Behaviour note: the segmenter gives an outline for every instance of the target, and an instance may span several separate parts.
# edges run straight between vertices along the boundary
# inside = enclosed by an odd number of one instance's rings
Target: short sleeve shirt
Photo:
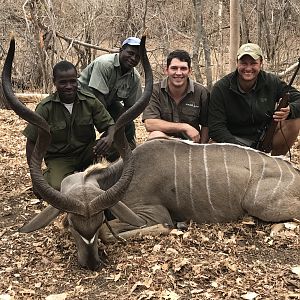
[[[189,124],[199,131],[200,131],[199,125],[207,127],[208,106],[209,98],[208,90],[200,84],[190,79],[187,91],[184,97],[177,105],[168,92],[167,77],[160,82],[154,84],[151,99],[142,116],[143,121],[147,119],[160,119],[171,122],[185,123]]]
[[[130,71],[122,75],[119,57],[119,53],[115,54],[106,54],[98,57],[82,71],[78,80],[81,86],[86,89],[92,88],[103,94],[107,107],[109,107],[113,101],[122,101],[126,107],[131,107],[136,101],[140,97],[142,89],[141,90],[140,76],[137,70],[134,68]],[[90,89],[91,93],[92,89]]]
[[[51,94],[40,102],[36,108],[36,112],[44,118],[49,125],[51,134],[51,142],[48,148],[45,158],[52,158],[64,156],[71,156],[78,155],[92,142],[96,140],[95,126],[100,133],[115,123],[112,118],[103,105],[94,95],[85,91],[78,90],[76,99],[73,106],[72,114],[70,114],[68,110],[59,99],[58,93]],[[30,141],[35,142],[37,138],[37,127],[31,124],[28,124],[23,133]]]

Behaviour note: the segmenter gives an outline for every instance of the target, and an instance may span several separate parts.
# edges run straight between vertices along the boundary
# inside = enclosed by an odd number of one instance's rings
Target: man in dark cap
[[[213,141],[238,144],[249,147],[256,148],[257,142],[264,126],[271,118],[278,123],[272,142],[272,155],[285,155],[294,143],[299,133],[300,125],[300,92],[292,86],[289,90],[290,96],[289,105],[275,112],[274,111],[279,101],[288,90],[288,85],[273,74],[262,70],[263,60],[262,49],[256,44],[248,43],[241,46],[237,53],[237,67],[235,71],[227,75],[218,81],[212,88],[209,109],[209,135]]]

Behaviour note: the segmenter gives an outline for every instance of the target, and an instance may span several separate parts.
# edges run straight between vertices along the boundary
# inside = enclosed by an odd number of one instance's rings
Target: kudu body
[[[300,172],[288,162],[280,158],[271,156],[249,148],[228,144],[215,144],[199,145],[172,139],[159,139],[146,142],[135,149],[132,158],[130,153],[123,153],[124,161],[120,161],[104,169],[94,166],[86,171],[71,175],[63,180],[61,194],[66,195],[74,207],[66,207],[44,194],[44,198],[56,209],[50,206],[43,211],[28,224],[23,227],[24,232],[32,231],[45,226],[58,215],[60,211],[67,211],[70,225],[77,244],[80,263],[94,269],[96,264],[96,242],[98,235],[98,230],[103,221],[103,209],[110,207],[111,211],[120,221],[114,229],[118,232],[161,223],[171,225],[177,221],[193,220],[198,223],[211,222],[223,222],[236,220],[247,214],[266,221],[278,222],[295,218],[300,219],[300,188],[299,184]],[[107,195],[105,204],[91,206],[100,195]],[[116,193],[114,187],[120,185],[124,177],[124,172],[129,173],[125,184]],[[141,105],[133,109],[135,114],[139,114],[145,105]],[[134,173],[128,170],[128,165],[132,167],[134,161]],[[146,96],[140,103],[149,101]],[[116,140],[124,141],[116,136]],[[91,207],[88,211],[85,206]]]
[[[194,144],[172,139],[159,139],[145,142],[134,150],[135,171],[131,181],[121,201],[136,214],[140,217],[140,226],[148,226],[161,223],[166,223],[171,225],[176,221],[192,220],[198,223],[209,223],[224,222],[236,220],[246,215],[251,215],[265,221],[278,222],[295,218],[300,219],[300,171],[289,162],[278,157],[273,157],[253,149],[229,144]],[[103,189],[109,188],[120,175],[123,163],[119,162],[103,170],[92,169],[86,177],[94,178]],[[125,224],[119,226],[119,230],[131,228],[126,223],[132,223],[130,219],[122,216],[118,216]],[[65,180],[71,180],[71,176]],[[78,177],[83,176],[77,173]]]

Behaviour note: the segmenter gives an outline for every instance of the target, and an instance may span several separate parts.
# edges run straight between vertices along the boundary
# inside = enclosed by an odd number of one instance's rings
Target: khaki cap
[[[249,55],[254,59],[262,58],[262,51],[260,47],[256,44],[252,43],[246,43],[248,44],[243,44],[239,49],[237,53],[237,58],[240,59],[245,55]]]

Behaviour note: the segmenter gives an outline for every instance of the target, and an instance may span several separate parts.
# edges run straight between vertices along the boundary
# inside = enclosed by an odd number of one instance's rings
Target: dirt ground
[[[33,234],[20,234],[18,228],[46,206],[37,200],[32,193],[30,179],[25,157],[25,140],[20,132],[26,124],[10,111],[0,110],[1,142],[0,187],[1,191],[0,228],[0,300],[17,299],[127,299],[169,299],[173,300],[206,299],[300,299],[300,243],[299,238],[300,224],[297,220],[280,224],[267,224],[250,217],[229,224],[199,225],[191,224],[187,232],[174,231],[170,236],[136,238],[123,245],[117,242],[105,246],[109,263],[97,272],[81,269],[77,263],[75,243],[67,230],[62,229],[61,216],[51,225]],[[293,150],[293,160],[299,166],[300,143],[298,142]],[[138,123],[139,128],[138,132],[139,142],[143,141],[145,134],[142,125]]]

